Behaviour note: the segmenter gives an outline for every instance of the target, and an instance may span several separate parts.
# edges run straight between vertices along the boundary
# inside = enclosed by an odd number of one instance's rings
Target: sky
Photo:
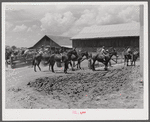
[[[77,5],[58,4],[48,5],[26,5],[22,4],[16,5],[11,4],[5,6],[5,37],[6,45],[12,46],[14,45],[18,47],[31,47],[37,42],[45,35],[52,35],[65,36],[72,37],[76,35],[85,27],[107,25],[125,23],[135,22],[139,22],[139,6],[137,5],[122,5],[124,4],[118,5],[83,5],[85,4]]]

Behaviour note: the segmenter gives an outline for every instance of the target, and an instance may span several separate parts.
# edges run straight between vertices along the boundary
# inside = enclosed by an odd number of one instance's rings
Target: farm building
[[[73,47],[75,47],[78,49],[86,50],[89,51],[94,52],[99,48],[103,46],[108,47],[123,48],[127,47],[138,48],[139,46],[139,42],[140,28],[140,24],[138,23],[127,23],[125,24],[120,24],[110,25],[94,26],[90,27],[86,27],[77,35],[71,38]]]
[[[72,43],[70,39],[70,37],[58,36],[50,35],[46,35],[41,39],[33,46],[28,49],[37,49],[41,48],[42,44],[43,45],[45,46],[43,47],[52,48],[50,49],[54,51],[59,49],[62,48],[66,50],[72,48]]]

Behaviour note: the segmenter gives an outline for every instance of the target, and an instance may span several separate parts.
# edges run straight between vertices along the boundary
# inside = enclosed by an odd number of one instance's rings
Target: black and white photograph
[[[2,67],[3,74],[2,89],[3,115],[3,120],[65,120],[69,119],[90,120],[91,118],[94,120],[100,120],[141,119],[148,119],[148,6],[147,2],[61,2],[2,2],[2,9]]]

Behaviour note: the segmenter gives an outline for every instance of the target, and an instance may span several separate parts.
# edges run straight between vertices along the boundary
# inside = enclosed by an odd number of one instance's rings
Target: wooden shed
[[[72,40],[71,42],[70,37],[58,36],[50,35],[46,35],[38,41],[35,45],[29,48],[30,49],[38,49],[43,45],[45,47],[47,47],[52,48],[50,49],[54,51],[59,49],[61,48],[64,48],[66,50],[72,48]]]
[[[140,24],[138,23],[126,23],[124,24],[106,25],[98,26],[86,27],[77,35],[71,38],[73,47],[84,50],[94,52],[99,48],[103,46],[108,47],[123,48],[127,47],[131,47],[138,48],[139,46],[139,42],[140,28]]]

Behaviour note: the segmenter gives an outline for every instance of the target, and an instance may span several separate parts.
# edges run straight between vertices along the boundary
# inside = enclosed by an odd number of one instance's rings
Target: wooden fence
[[[17,56],[13,57],[10,57],[10,64],[11,68],[21,67],[26,66],[28,66],[32,64],[33,56],[29,56],[27,59],[23,56]]]

